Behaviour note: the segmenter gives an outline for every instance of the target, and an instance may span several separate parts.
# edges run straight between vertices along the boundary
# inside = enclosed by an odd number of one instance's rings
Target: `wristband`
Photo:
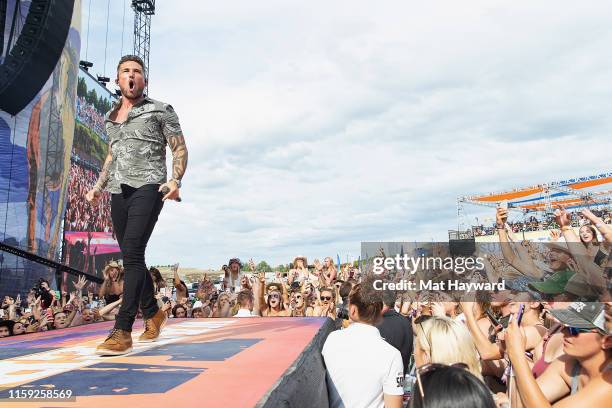
[[[562,226],[561,229],[561,231],[565,231],[572,230],[572,227],[570,226]]]

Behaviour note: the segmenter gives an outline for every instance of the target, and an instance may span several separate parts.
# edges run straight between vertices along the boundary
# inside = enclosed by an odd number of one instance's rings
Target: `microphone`
[[[164,186],[161,191],[164,195],[168,194],[170,191],[170,189],[166,186]],[[178,202],[182,202],[182,199],[179,197],[177,197],[176,200]]]

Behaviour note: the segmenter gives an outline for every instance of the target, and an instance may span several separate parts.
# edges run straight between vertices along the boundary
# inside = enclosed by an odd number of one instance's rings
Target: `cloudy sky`
[[[612,89],[612,3],[605,1],[595,2],[545,1],[520,3],[503,1],[439,2],[401,1],[245,1],[217,2],[158,0],[151,30],[150,96],[172,104],[179,115],[190,153],[181,203],[167,202],[148,247],[148,264],[180,263],[185,266],[217,268],[233,256],[284,264],[300,253],[311,259],[332,255],[357,259],[361,241],[447,240],[447,230],[457,226],[456,199],[459,195],[503,190],[610,170]],[[95,63],[93,74],[104,71],[107,1],[91,0],[88,58]],[[128,0],[111,0],[106,72],[113,79],[116,62],[121,54],[123,9]],[[131,51],[133,13],[127,8],[122,50]],[[466,223],[492,215],[490,210],[466,206]],[[89,0],[83,0],[83,58],[86,51]]]

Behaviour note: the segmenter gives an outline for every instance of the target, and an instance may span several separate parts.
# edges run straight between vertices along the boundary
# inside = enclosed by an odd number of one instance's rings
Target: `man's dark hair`
[[[353,287],[349,295],[349,304],[357,307],[360,321],[374,325],[380,320],[383,306],[380,291],[374,290],[372,280],[373,279],[369,278],[358,284]]]
[[[350,282],[343,282],[339,289],[339,294],[342,299],[344,299],[348,297],[353,286]]]
[[[391,308],[394,308],[397,296],[396,295],[394,291],[389,290],[385,290],[384,292],[383,290],[382,296],[383,304]]]
[[[122,64],[126,62],[131,61],[138,63],[142,67],[143,75],[145,74],[146,70],[145,71],[145,66],[143,60],[139,57],[135,55],[131,55],[129,54],[122,57],[121,58],[117,66],[117,72],[118,74],[121,64]]]
[[[243,290],[238,293],[237,298],[237,303],[242,307],[246,307],[253,304],[254,300],[253,292],[249,290]]]
[[[451,406],[461,408],[494,408],[496,405],[490,392],[485,384],[467,370],[459,367],[442,366],[431,371],[425,373],[420,376],[425,398],[421,398],[420,392],[414,392],[410,405],[413,408],[439,408]]]

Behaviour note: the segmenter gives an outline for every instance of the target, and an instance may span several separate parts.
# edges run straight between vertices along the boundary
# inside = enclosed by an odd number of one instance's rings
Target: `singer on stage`
[[[96,205],[103,189],[111,193],[111,214],[114,230],[122,253],[125,275],[122,304],[116,318],[114,327],[105,341],[97,347],[96,353],[102,355],[118,355],[128,353],[132,350],[132,327],[139,308],[142,312],[145,324],[145,331],[138,339],[143,343],[157,340],[167,316],[158,307],[154,294],[153,283],[145,263],[145,250],[165,200],[180,200],[179,193],[182,178],[186,170],[188,153],[177,115],[169,104],[154,100],[143,94],[147,82],[143,60],[136,56],[126,55],[119,60],[116,82],[120,89],[122,97],[105,116],[105,128],[109,142],[109,151],[96,185],[86,194],[86,198],[92,205]],[[166,143],[170,148],[173,156],[172,177],[167,182],[166,157]]]

